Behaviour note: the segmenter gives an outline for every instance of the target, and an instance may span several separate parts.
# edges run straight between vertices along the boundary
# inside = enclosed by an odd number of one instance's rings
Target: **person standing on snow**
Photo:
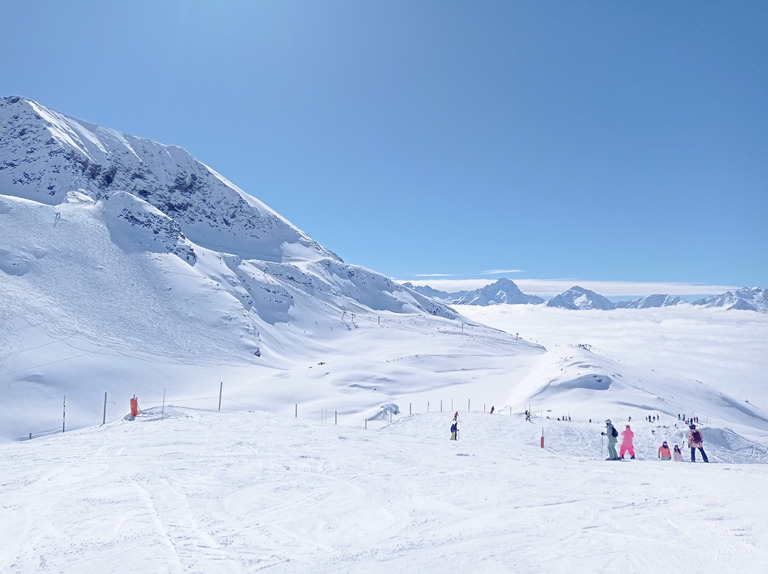
[[[672,459],[672,454],[667,442],[665,440],[662,445],[658,451],[658,456],[661,460],[668,461]]]
[[[708,459],[703,447],[703,436],[696,428],[696,424],[690,424],[690,429],[688,443],[691,450],[691,462],[695,462],[695,449],[698,448],[702,456],[704,462],[708,464]]]
[[[619,458],[624,458],[625,453],[628,451],[630,455],[630,459],[635,459],[635,453],[633,445],[633,440],[634,434],[631,429],[629,424],[627,424],[625,430],[621,432],[622,437],[623,437],[619,455]]]
[[[608,451],[609,457],[605,460],[619,460],[619,457],[616,451],[616,446],[618,434],[616,430],[613,426],[610,419],[606,419],[606,431],[602,432],[601,435],[606,435],[608,438]]]
[[[684,462],[683,457],[683,456],[681,451],[678,445],[674,445],[673,455],[674,461]]]

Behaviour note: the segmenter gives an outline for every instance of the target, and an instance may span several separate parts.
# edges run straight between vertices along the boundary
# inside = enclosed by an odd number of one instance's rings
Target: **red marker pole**
[[[540,445],[542,449],[544,448],[544,444],[545,440],[544,437],[544,430],[542,427],[542,434],[541,438]]]

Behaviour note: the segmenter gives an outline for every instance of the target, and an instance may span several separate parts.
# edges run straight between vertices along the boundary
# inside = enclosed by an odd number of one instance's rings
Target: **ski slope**
[[[384,572],[507,572],[576,573],[619,571],[629,573],[694,571],[701,573],[763,573],[768,559],[767,465],[723,463],[724,450],[704,442],[712,464],[659,462],[654,455],[662,437],[674,438],[683,431],[673,424],[634,423],[638,460],[623,462],[604,462],[599,424],[535,418],[530,424],[518,413],[459,412],[460,440],[448,441],[452,412],[430,412],[397,417],[393,424],[339,425],[294,414],[251,411],[221,413],[168,406],[150,410],[135,419],[34,440],[0,445],[5,463],[0,471],[0,521],[3,541],[0,568],[3,572],[203,572],[207,573]],[[543,430],[546,448],[539,448]]]

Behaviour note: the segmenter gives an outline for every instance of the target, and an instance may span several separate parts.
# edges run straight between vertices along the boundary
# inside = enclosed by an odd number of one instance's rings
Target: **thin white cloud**
[[[452,277],[456,275],[452,274],[448,274],[435,273],[431,274],[418,274],[415,276],[420,277]]]
[[[525,270],[513,269],[500,269],[498,270],[488,270],[481,272],[481,275],[502,275],[506,274],[521,273]]]

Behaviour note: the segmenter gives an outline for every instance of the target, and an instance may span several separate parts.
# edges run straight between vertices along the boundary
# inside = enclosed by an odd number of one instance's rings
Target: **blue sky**
[[[454,278],[566,279],[570,281],[667,282],[768,287],[768,1],[452,1],[239,1],[229,0],[39,1],[4,3],[0,24],[0,96],[22,95],[71,116],[186,149],[347,260],[399,279]]]

